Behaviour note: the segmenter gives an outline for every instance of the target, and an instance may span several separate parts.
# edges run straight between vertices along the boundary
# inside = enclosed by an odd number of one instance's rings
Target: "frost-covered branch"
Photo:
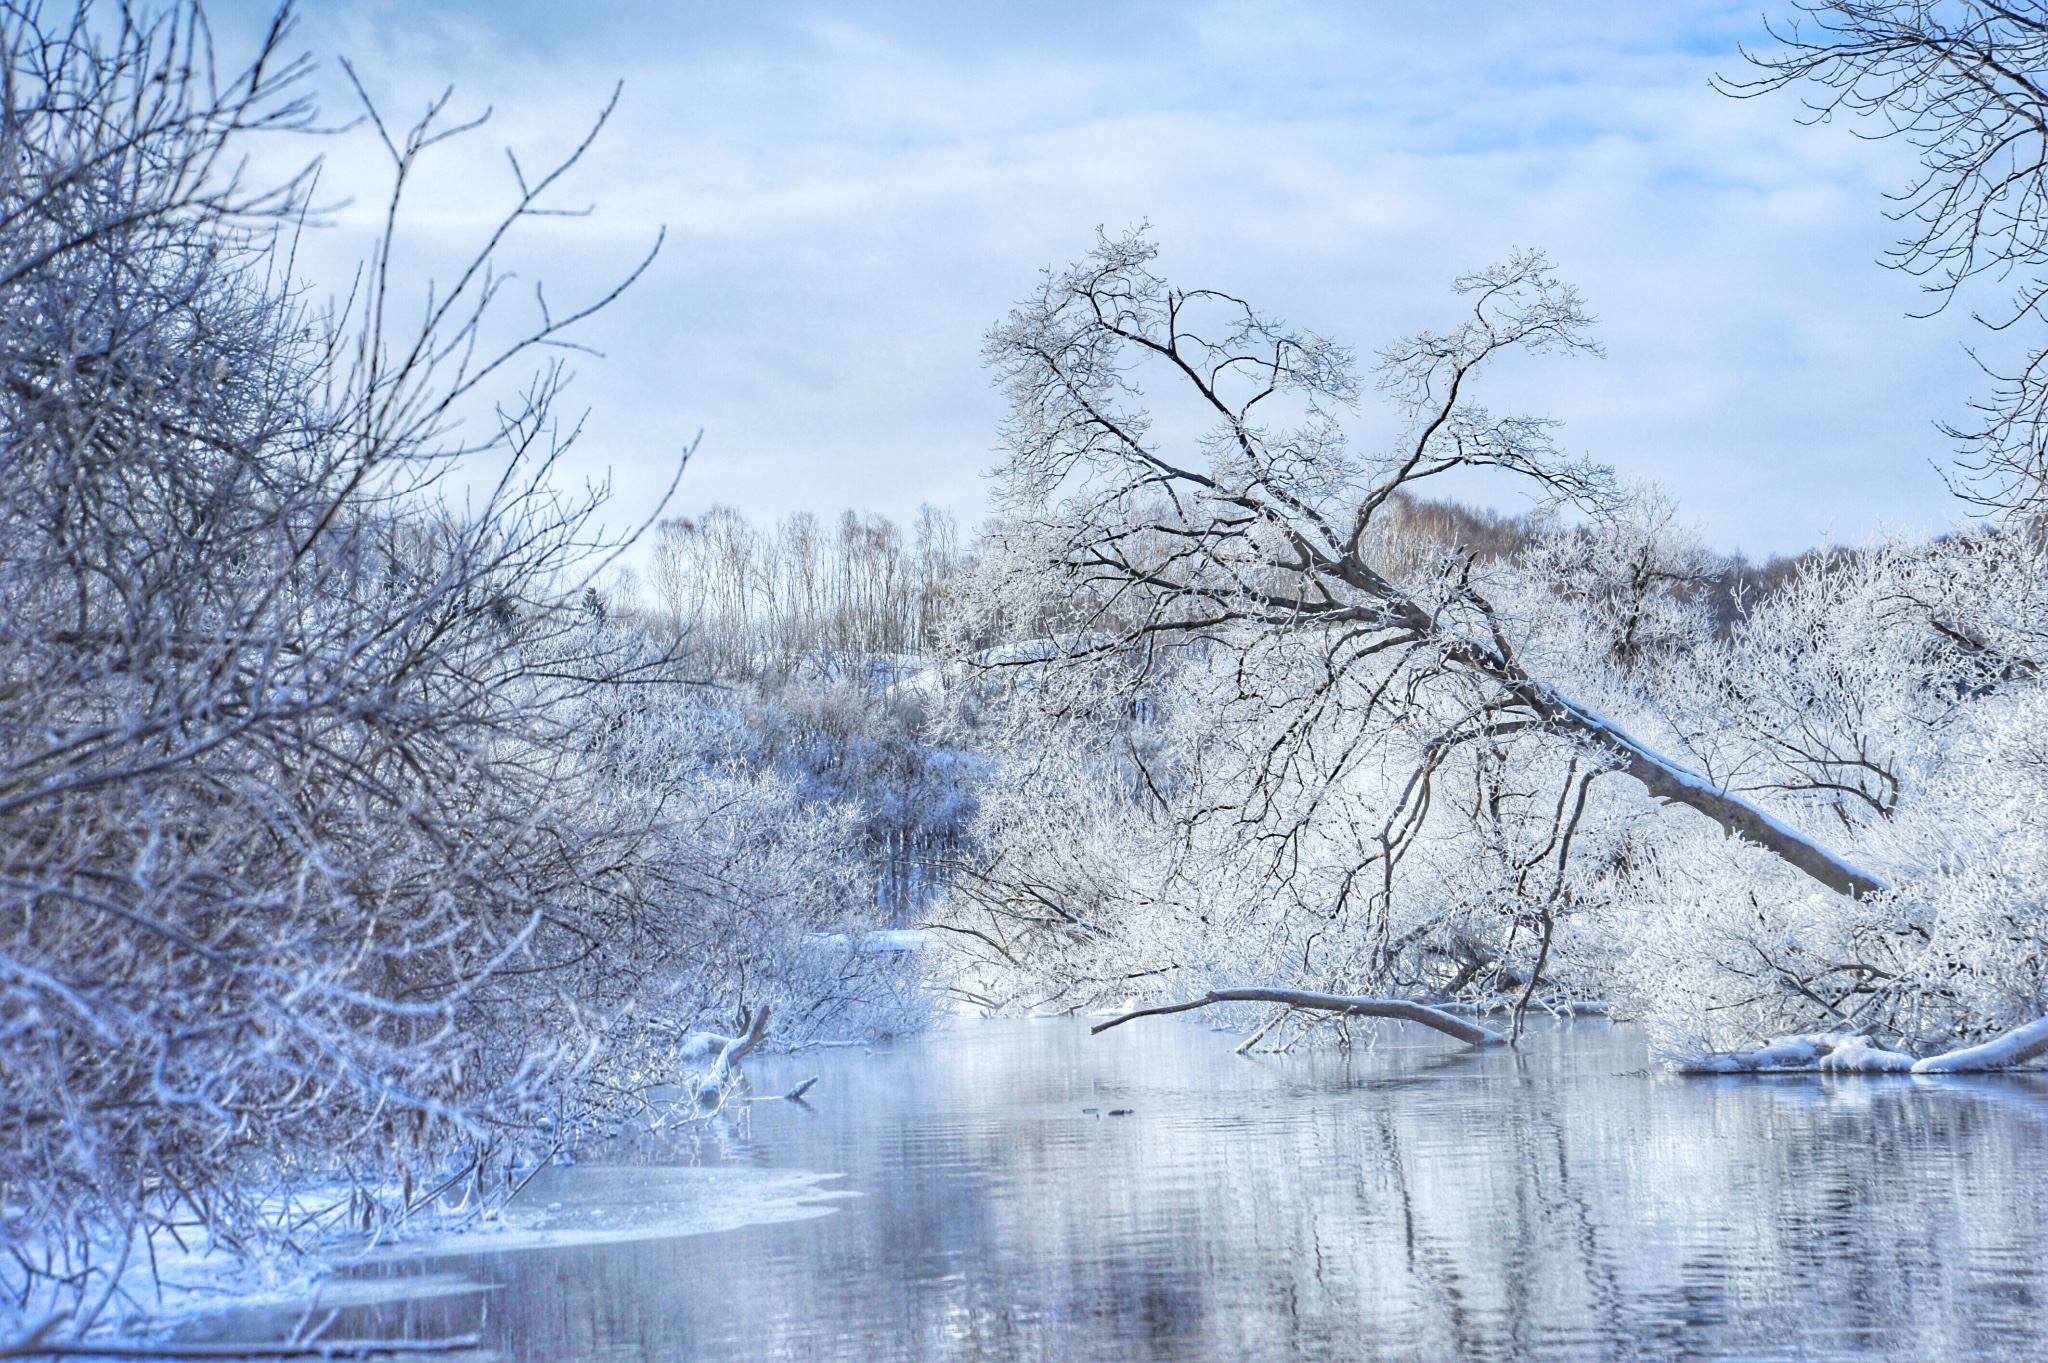
[[[1891,215],[1906,227],[1890,263],[1922,279],[1937,312],[1979,279],[2010,290],[2003,302],[1975,314],[1992,333],[2018,329],[2038,335],[2048,294],[2048,10],[2034,0],[1989,4],[1894,0],[1798,0],[1795,20],[1773,28],[1774,48],[1748,52],[1753,78],[1723,78],[1722,89],[1743,98],[1790,87],[1801,90],[1814,122],[1853,117],[1867,136],[1903,139],[1919,153],[1919,173],[1893,196]],[[2048,349],[2028,338],[2021,355],[2008,362],[1978,361],[1995,385],[1991,395],[1974,403],[1974,420],[1944,426],[1964,452],[1957,491],[1983,506],[2034,519],[2048,504]]]
[[[1095,1035],[1138,1018],[1175,1014],[1227,1003],[1261,1002],[1346,1016],[1395,1019],[1414,1022],[1476,1046],[1506,1044],[1507,1037],[1442,1010],[1408,1000],[1349,997],[1285,989],[1243,988],[1210,991],[1199,998],[1177,1003],[1140,1008],[1090,1027]]]

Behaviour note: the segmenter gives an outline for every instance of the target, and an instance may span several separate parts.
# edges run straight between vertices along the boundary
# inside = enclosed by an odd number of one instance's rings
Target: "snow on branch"
[[[1234,1002],[1274,1003],[1294,1008],[1351,1016],[1387,1018],[1418,1023],[1475,1046],[1506,1044],[1504,1035],[1429,1005],[1407,1000],[1335,995],[1283,989],[1239,988],[1212,991],[1199,998],[1179,1003],[1137,1009],[1093,1026],[1090,1034],[1098,1034],[1138,1018],[1173,1014]]]
[[[1679,1066],[1680,1072],[1692,1074],[1789,1073],[1809,1072],[1947,1074],[1980,1073],[2013,1068],[2048,1053],[2048,1017],[2044,1017],[1983,1043],[1917,1058],[1905,1052],[1885,1049],[1863,1034],[1817,1033],[1781,1038],[1759,1048],[1702,1058]]]

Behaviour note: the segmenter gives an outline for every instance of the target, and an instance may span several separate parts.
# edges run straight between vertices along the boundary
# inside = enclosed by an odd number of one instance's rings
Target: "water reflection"
[[[1632,1032],[1592,1021],[1548,1027],[1516,1054],[1458,1052],[1438,1039],[1385,1032],[1351,1054],[1237,1058],[1231,1036],[1163,1020],[1090,1039],[1081,1023],[981,1023],[891,1048],[779,1059],[756,1067],[763,1092],[818,1073],[812,1110],[768,1103],[681,1157],[737,1172],[845,1174],[827,1186],[857,1193],[826,1216],[699,1235],[388,1265],[365,1273],[467,1276],[494,1289],[352,1309],[337,1334],[481,1331],[518,1359],[1591,1359],[2019,1358],[2048,1356],[2048,1087],[2040,1076],[1931,1081],[1901,1077],[1682,1079],[1653,1074]],[[277,1323],[245,1317],[213,1331],[253,1338]],[[567,1178],[548,1196],[573,1208],[577,1185]]]

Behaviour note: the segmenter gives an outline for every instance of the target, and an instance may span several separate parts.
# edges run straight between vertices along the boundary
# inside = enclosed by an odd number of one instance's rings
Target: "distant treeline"
[[[1450,500],[1395,497],[1385,514],[1388,534],[1411,537],[1418,545],[1445,547],[1488,561],[1520,559],[1552,530],[1540,514],[1504,514]],[[1774,555],[1755,563],[1742,554],[1711,555],[1676,586],[1680,595],[1708,609],[1724,639],[1755,604],[1791,582],[1803,568],[1856,550],[1831,547],[1805,550],[1793,555]]]
[[[701,517],[668,519],[656,528],[650,598],[643,606],[647,627],[684,642],[693,660],[724,677],[789,676],[808,667],[835,671],[849,664],[928,653],[939,637],[961,557],[953,516],[926,505],[908,531],[883,516],[846,511],[829,527],[809,512],[796,514],[771,527],[757,527],[732,508],[715,507]]]

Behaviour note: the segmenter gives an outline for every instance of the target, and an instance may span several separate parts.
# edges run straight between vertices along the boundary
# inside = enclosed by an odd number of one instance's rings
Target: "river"
[[[536,1181],[508,1216],[514,1228],[450,1254],[410,1254],[348,1269],[328,1290],[346,1309],[333,1335],[481,1333],[503,1356],[524,1360],[977,1360],[1928,1359],[2048,1357],[2048,1077],[1677,1078],[1652,1067],[1639,1033],[1607,1022],[1543,1023],[1518,1051],[1472,1052],[1422,1030],[1384,1026],[1354,1050],[1237,1057],[1234,1036],[1182,1019],[1136,1022],[1098,1038],[1066,1020],[967,1022],[890,1046],[771,1057],[750,1064],[759,1092],[817,1075],[808,1103],[762,1102],[676,1141],[639,1140]],[[192,1338],[276,1338],[298,1313],[248,1312],[204,1322]]]

